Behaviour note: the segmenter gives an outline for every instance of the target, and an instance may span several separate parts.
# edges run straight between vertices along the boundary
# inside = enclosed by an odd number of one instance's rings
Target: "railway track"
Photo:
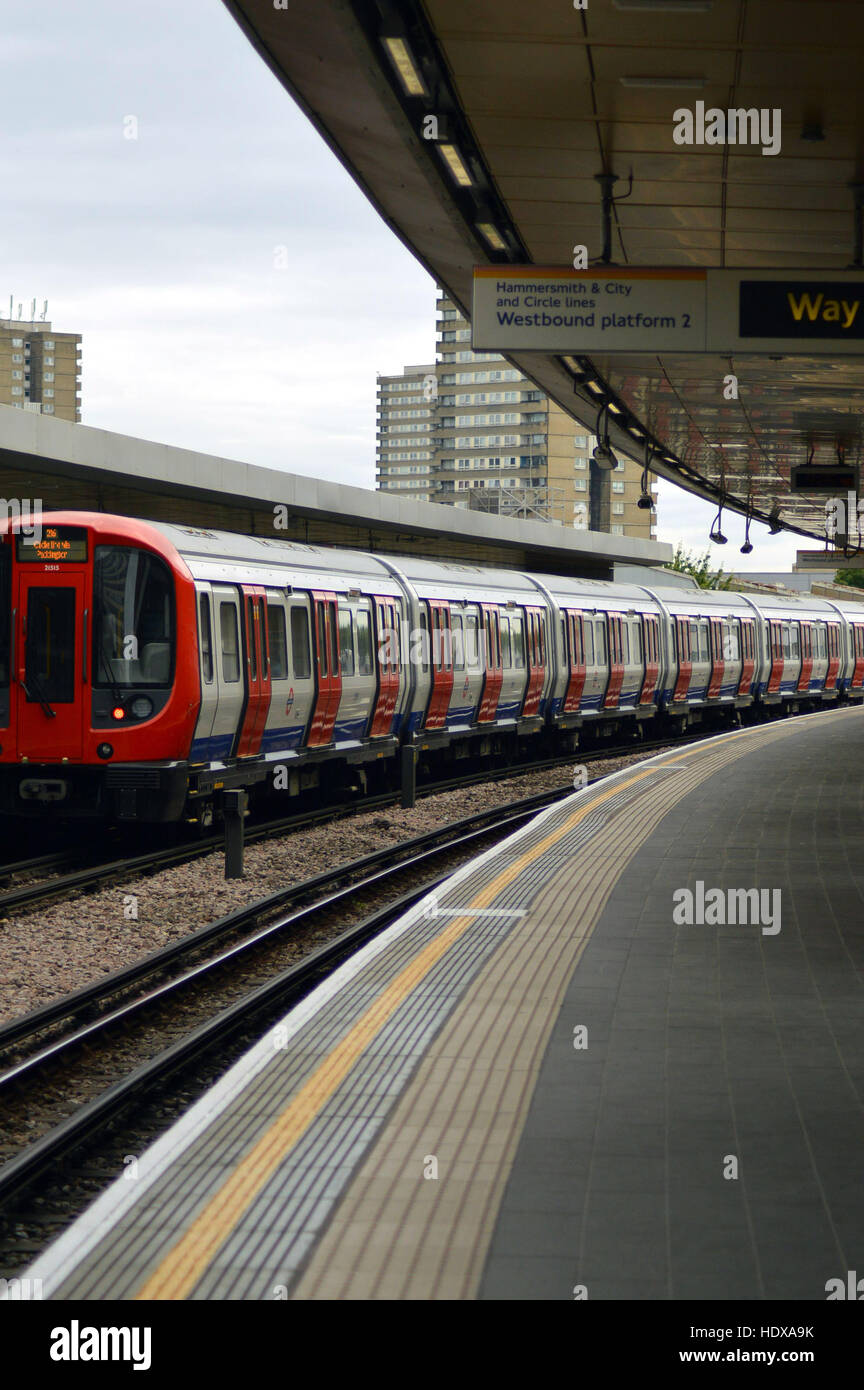
[[[85,1068],[120,1036],[121,1051],[128,1051],[129,1029],[138,1026],[157,1029],[182,998],[207,989],[207,1016],[108,1085],[0,1167],[0,1223],[8,1234],[0,1240],[0,1254],[7,1263],[17,1255],[31,1255],[40,1243],[8,1236],[23,1224],[13,1209],[40,1182],[38,1205],[31,1200],[24,1226],[31,1231],[47,1211],[49,1240],[94,1194],[80,1190],[75,1176],[93,1177],[92,1158],[70,1171],[66,1160],[98,1142],[101,1186],[123,1168],[105,1134],[124,1112],[137,1109],[161,1082],[178,1072],[196,1071],[193,1092],[200,1093],[213,1078],[207,1072],[199,1079],[200,1064],[209,1057],[220,1073],[226,1066],[226,1045],[231,1041],[236,1055],[317,982],[452,872],[455,862],[476,854],[485,840],[498,839],[571,790],[566,786],[483,812],[329,870],[257,901],[120,971],[0,1027],[0,1052],[19,1054],[0,1073],[0,1105],[8,1114],[17,1106],[32,1107],[35,1096],[58,1089],[57,1068]],[[334,914],[340,922],[384,891],[387,900],[295,963],[274,971],[267,951],[280,940]],[[257,958],[257,980],[225,1004],[236,984],[217,985],[218,978]],[[131,1138],[126,1117],[120,1146],[139,1150],[156,1135],[139,1121]],[[45,1183],[60,1191],[61,1217],[44,1194]],[[180,1095],[184,1106],[189,1103],[187,1081]],[[80,1074],[73,1085],[80,1094]]]

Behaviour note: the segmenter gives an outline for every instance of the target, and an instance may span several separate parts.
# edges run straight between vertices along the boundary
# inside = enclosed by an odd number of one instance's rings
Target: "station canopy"
[[[727,331],[698,333],[692,347],[632,316],[612,343],[582,323],[562,338],[490,341],[564,408],[619,449],[704,498],[824,542],[826,496],[857,489],[864,411],[864,281],[860,206],[864,191],[864,5],[852,0],[534,0],[292,0],[280,9],[270,0],[224,0],[229,10],[388,223],[470,318],[475,267],[574,269],[574,248],[586,247],[585,280],[638,270],[743,271],[707,289],[709,327],[722,317]]]

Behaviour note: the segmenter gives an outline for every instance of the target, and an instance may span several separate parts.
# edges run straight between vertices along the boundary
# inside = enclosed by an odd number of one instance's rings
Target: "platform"
[[[731,733],[634,765],[557,805],[458,873],[306,998],[140,1159],[138,1181],[119,1180],[31,1269],[50,1298],[237,1299],[826,1299],[826,1282],[860,1267],[864,1248],[864,899],[863,711],[839,709]],[[726,911],[760,908],[759,921],[715,926],[716,890],[765,890],[765,898],[723,899]],[[708,924],[686,922],[687,888]]]

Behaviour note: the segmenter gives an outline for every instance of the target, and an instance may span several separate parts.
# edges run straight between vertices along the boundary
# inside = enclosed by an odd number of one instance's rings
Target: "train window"
[[[498,613],[486,610],[483,617],[485,644],[485,666],[487,671],[500,669],[500,642],[498,626]]]
[[[0,685],[7,686],[10,678],[11,634],[11,557],[9,547],[3,545],[0,549]]]
[[[594,654],[594,626],[592,620],[583,620],[582,628],[584,659],[587,666],[593,666],[595,657]]]
[[[232,602],[221,602],[220,607],[220,625],[222,660],[222,676],[225,683],[236,683],[240,678],[239,640],[236,608]]]
[[[790,656],[794,659],[800,658],[800,633],[799,624],[796,622],[789,625],[789,642]]]
[[[329,615],[330,661],[330,672],[334,675],[340,670],[338,636],[337,604],[333,602],[328,603]]]
[[[164,688],[172,685],[174,661],[174,584],[168,567],[161,558],[138,548],[106,545],[95,547],[93,583],[93,686],[111,689],[139,685]]]
[[[343,676],[354,676],[355,668],[353,628],[352,615],[350,611],[340,606],[338,611],[340,661],[340,669]]]
[[[629,622],[619,619],[619,629],[621,636],[621,651],[622,659],[625,665],[631,664],[631,641],[630,626]]]
[[[782,629],[782,653],[785,659],[790,656],[790,632],[788,624],[783,624]]]
[[[249,660],[250,680],[257,681],[258,676],[258,657],[255,620],[256,616],[256,606],[253,598],[247,598],[248,627],[247,627],[249,647]]]
[[[273,603],[267,603],[267,623],[272,680],[286,679],[288,675],[287,642],[285,616],[284,610],[280,605]]]
[[[298,605],[292,605],[290,615],[292,661],[293,677],[298,680],[304,680],[309,678],[311,674],[310,647],[308,615],[306,609]]]
[[[605,666],[607,661],[607,652],[605,628],[602,620],[595,625],[595,647],[597,664],[601,666]]]
[[[720,636],[720,649],[718,653],[719,657],[725,662],[733,659],[732,650],[733,631],[731,623],[727,620],[723,620],[721,625]]]
[[[630,623],[631,636],[632,658],[633,662],[637,664],[641,664],[643,659],[641,632],[638,623]]]
[[[465,670],[465,659],[462,615],[451,611],[451,626],[453,650],[453,660],[454,670],[461,671]]]
[[[699,624],[699,638],[700,644],[699,649],[701,661],[706,662],[710,661],[708,624],[707,620],[701,620]]]
[[[326,677],[329,671],[327,639],[327,617],[324,603],[318,602],[316,606],[317,620],[317,656],[320,675]]]
[[[433,611],[433,623],[432,656],[436,668],[440,670],[449,671],[453,670],[453,649],[449,610],[436,607]]]
[[[214,673],[212,643],[212,634],[210,604],[209,595],[202,593],[199,597],[199,629],[203,676],[204,682],[208,684],[212,683]]]
[[[502,616],[500,622],[501,648],[502,666],[506,668],[510,668],[512,664],[511,649],[511,628],[509,618]]]
[[[425,672],[429,670],[430,629],[428,608],[426,603],[421,603],[420,616],[420,621],[421,639],[420,643],[421,669]]]
[[[370,618],[369,612],[360,609],[356,614],[357,673],[361,675],[370,675],[373,671],[372,642]]]
[[[524,669],[525,663],[524,629],[522,615],[516,615],[511,618],[512,640],[512,656],[513,666]]]
[[[536,618],[537,630],[538,665],[545,666],[545,625],[543,616],[539,613]]]
[[[266,610],[266,604],[264,598],[259,598],[257,602],[258,614],[258,635],[260,646],[261,678],[265,680],[269,679],[269,666],[270,662]]]
[[[75,633],[75,588],[30,588],[28,595],[25,659],[25,675],[24,690],[28,703],[74,703]]]
[[[584,665],[584,655],[582,635],[582,621],[580,616],[571,614],[569,618],[570,630],[570,650],[571,666],[580,667]]]
[[[477,670],[480,664],[480,655],[478,637],[478,621],[476,613],[465,613],[465,654],[466,666],[470,669]]]

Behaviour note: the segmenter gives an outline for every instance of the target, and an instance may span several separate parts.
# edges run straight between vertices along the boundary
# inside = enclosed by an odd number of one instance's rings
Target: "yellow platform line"
[[[162,1260],[135,1296],[138,1300],[186,1298],[220,1249],[293,1146],[297,1143],[350,1072],[358,1057],[382,1030],[401,1004],[476,920],[472,914],[457,917],[394,978],[311,1075],[279,1116],[275,1119]],[[591,797],[553,831],[502,870],[490,884],[475,896],[466,912],[486,907],[531,864],[561,840],[599,805],[654,774],[655,764]],[[699,745],[668,760],[681,761],[699,751]],[[728,736],[727,743],[752,734],[750,730]]]

